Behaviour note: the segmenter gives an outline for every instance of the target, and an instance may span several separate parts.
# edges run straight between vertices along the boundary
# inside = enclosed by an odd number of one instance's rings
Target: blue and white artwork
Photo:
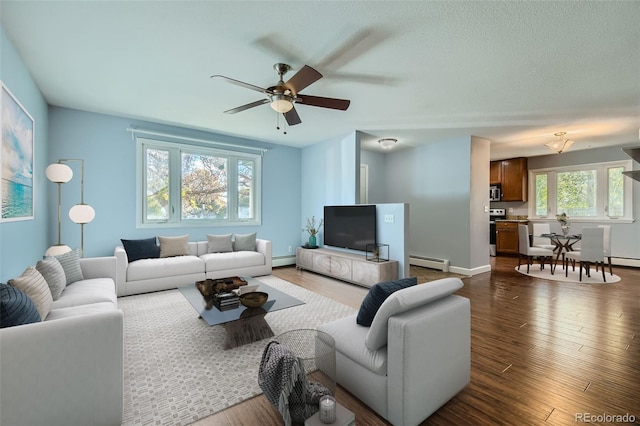
[[[0,105],[1,112],[0,116],[1,128],[0,166],[1,182],[0,190],[1,198],[1,214],[0,221],[32,220],[34,216],[33,172],[34,160],[34,120],[7,88],[2,83],[2,89]]]

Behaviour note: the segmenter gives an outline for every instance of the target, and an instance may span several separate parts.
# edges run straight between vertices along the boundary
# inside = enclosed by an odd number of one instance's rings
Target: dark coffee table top
[[[304,302],[278,290],[253,278],[245,277],[241,277],[248,282],[248,285],[259,285],[258,291],[266,292],[269,295],[268,300],[262,307],[253,309],[247,308],[241,304],[238,308],[222,311],[216,308],[215,306],[208,310],[206,308],[206,303],[200,291],[196,288],[195,283],[191,285],[179,287],[178,289],[191,304],[198,313],[210,326],[222,324],[258,315],[264,315],[271,312],[304,304]]]

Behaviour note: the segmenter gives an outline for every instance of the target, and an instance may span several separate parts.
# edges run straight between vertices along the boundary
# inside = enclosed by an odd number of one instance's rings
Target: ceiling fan
[[[283,114],[289,126],[300,124],[301,120],[294,106],[295,103],[312,106],[346,111],[350,104],[349,100],[306,95],[299,93],[304,89],[321,78],[321,74],[307,64],[285,83],[282,77],[292,68],[288,65],[283,63],[275,63],[274,68],[279,77],[277,84],[266,89],[221,75],[214,75],[210,78],[222,78],[229,82],[264,94],[266,98],[225,111],[223,113],[234,114],[258,106],[269,103],[273,110]]]

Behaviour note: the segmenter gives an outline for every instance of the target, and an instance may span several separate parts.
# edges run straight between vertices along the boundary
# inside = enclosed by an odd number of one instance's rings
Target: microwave
[[[500,201],[501,199],[500,187],[498,186],[490,186],[490,196],[489,194],[490,201]]]

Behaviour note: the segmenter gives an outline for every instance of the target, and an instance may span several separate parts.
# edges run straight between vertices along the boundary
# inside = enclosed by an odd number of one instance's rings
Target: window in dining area
[[[564,212],[573,220],[584,221],[633,220],[632,213],[632,185],[621,172],[631,169],[631,160],[566,167],[530,170],[530,175],[532,184],[530,188],[530,217],[545,218],[552,218]]]

